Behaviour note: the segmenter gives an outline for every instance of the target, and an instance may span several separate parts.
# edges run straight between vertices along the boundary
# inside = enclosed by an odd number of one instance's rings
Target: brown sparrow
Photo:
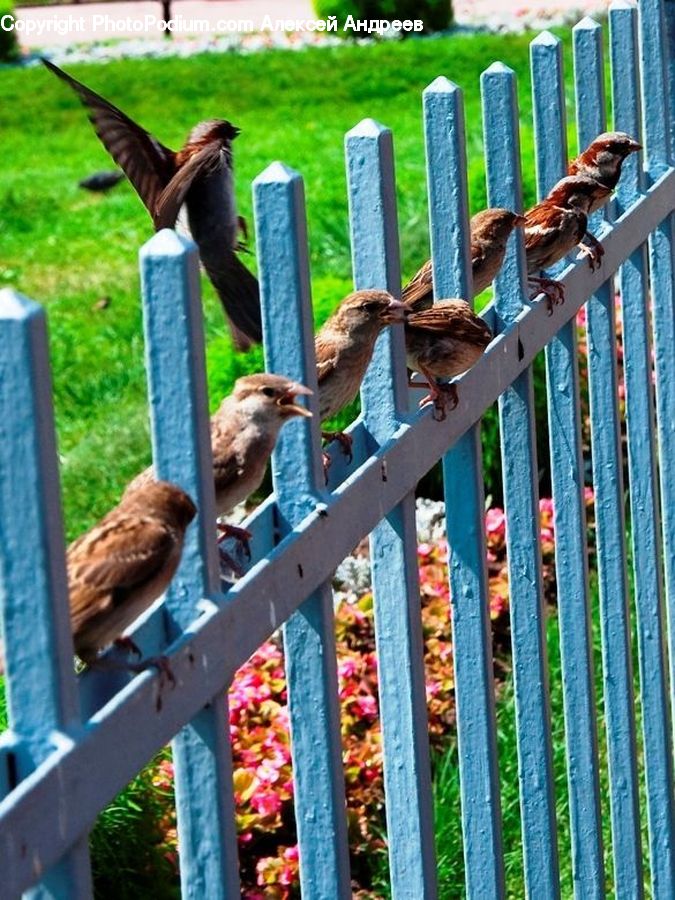
[[[533,274],[552,265],[562,259],[577,245],[590,259],[591,269],[602,255],[602,246],[592,235],[592,249],[579,244],[587,230],[587,216],[591,206],[601,197],[608,198],[610,191],[593,179],[585,176],[567,176],[556,183],[544,199],[525,213],[525,248],[529,281],[539,290],[543,290],[552,302],[560,302],[563,298],[562,284],[552,279],[537,277]]]
[[[596,137],[583,152],[569,163],[568,170],[568,175],[582,175],[592,178],[610,191],[615,189],[620,178],[623,161],[629,155],[642,149],[642,145],[623,132],[606,132]],[[599,195],[588,210],[589,215],[604,205],[605,200]]]
[[[201,261],[222,303],[237,347],[242,350],[262,340],[262,331],[258,281],[236,256],[235,250],[242,249],[237,239],[243,220],[237,215],[233,181],[232,142],[241,131],[226,120],[212,120],[201,122],[192,129],[184,146],[177,152],[172,151],[110,103],[47,60],[41,59],[45,66],[73,89],[87,108],[96,133],[112,157],[121,167],[151,215],[156,230],[174,227],[182,206],[186,205],[190,231],[198,247]]]
[[[151,481],[134,490],[126,492],[120,503],[89,531],[72,543],[67,550],[67,566],[71,621],[75,651],[82,661],[90,665],[96,662],[99,651],[120,638],[123,633],[166,589],[174,576],[180,560],[186,530],[197,511],[190,497],[176,485],[162,481]],[[139,671],[151,664],[166,669],[159,659],[153,658],[129,667],[132,671]]]
[[[394,299],[388,292],[380,290],[362,290],[353,292],[343,299],[338,308],[324,324],[315,337],[315,345],[319,400],[319,414],[322,422],[334,416],[345,406],[354,400],[357,395],[373,353],[375,342],[381,331],[389,324],[403,323],[407,308],[403,303]],[[348,436],[338,432],[322,432],[326,440],[339,440],[348,456],[351,455],[351,442]]]
[[[217,516],[224,516],[260,487],[280,430],[287,421],[296,416],[310,417],[312,412],[295,402],[297,396],[311,395],[311,390],[280,375],[261,373],[242,377],[236,381],[232,393],[223,400],[218,410],[211,418],[211,437],[216,508]],[[251,534],[244,529],[228,524],[218,524],[221,537],[234,537],[246,546]],[[153,469],[149,467],[132,481],[127,488],[127,493],[154,480]],[[227,554],[221,551],[221,556],[236,573],[238,568]]]
[[[493,281],[503,262],[508,239],[514,227],[526,224],[524,217],[502,208],[490,208],[482,211],[473,216],[470,223],[472,272],[474,296],[483,291]],[[414,310],[427,309],[431,307],[433,299],[432,263],[429,259],[402,290],[402,301]]]
[[[223,516],[259,488],[279,433],[285,423],[296,416],[311,417],[312,413],[305,407],[295,402],[298,396],[311,395],[310,389],[282,376],[264,373],[241,377],[236,382],[232,394],[225,398],[211,420],[211,433],[217,515]]]
[[[451,378],[471,368],[480,357],[494,336],[489,327],[473,310],[468,302],[462,299],[447,299],[438,301],[430,309],[412,312],[407,318],[405,324],[405,334],[407,365],[411,370],[420,372],[426,377],[431,393],[421,401],[420,406],[432,401],[441,421],[446,416],[445,409],[449,398],[455,407],[458,401],[456,385],[452,384],[440,384],[438,378]]]

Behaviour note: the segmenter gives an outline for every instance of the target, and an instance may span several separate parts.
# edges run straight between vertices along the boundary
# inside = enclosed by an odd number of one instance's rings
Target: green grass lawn
[[[464,87],[472,210],[485,206],[478,76],[496,58],[516,69],[520,86],[526,203],[533,200],[534,180],[527,36],[459,35],[437,39],[245,55],[205,55],[184,59],[141,60],[69,67],[73,74],[111,99],[169,146],[177,147],[196,120],[216,116],[229,117],[244,130],[235,144],[238,198],[242,213],[251,218],[251,180],[272,161],[279,158],[304,174],[308,211],[314,304],[317,323],[324,319],[351,285],[343,146],[343,133],[367,115],[389,125],[394,131],[403,272],[410,276],[429,254],[420,91],[442,72]],[[77,179],[111,164],[73,93],[41,67],[0,69],[0,117],[4,165],[0,171],[0,285],[13,285],[48,308],[66,527],[70,539],[89,526],[116,501],[127,479],[149,460],[137,255],[140,245],[152,235],[150,219],[129,184],[121,185],[105,197],[78,190]],[[233,353],[218,303],[209,284],[204,281],[210,400],[214,407],[238,375],[261,367],[260,350],[244,356]],[[103,295],[111,299],[107,310],[93,309]]]

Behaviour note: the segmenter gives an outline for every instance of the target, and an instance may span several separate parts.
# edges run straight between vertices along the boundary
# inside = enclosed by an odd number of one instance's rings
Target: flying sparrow
[[[407,309],[404,303],[396,300],[388,292],[380,290],[363,290],[353,292],[343,299],[338,308],[324,324],[315,337],[315,345],[319,400],[319,414],[322,422],[334,416],[345,406],[355,399],[372,356],[376,339],[382,330],[389,324],[403,322]],[[338,439],[349,457],[351,454],[351,439],[341,432],[321,432],[326,440]]]
[[[550,302],[561,302],[564,296],[562,286],[559,282],[547,278],[535,277],[535,274],[559,261],[577,245],[590,259],[591,269],[604,253],[600,244],[592,235],[592,249],[580,243],[586,233],[588,212],[593,204],[603,197],[607,199],[610,192],[595,180],[585,176],[567,176],[556,183],[544,199],[525,213],[525,248],[529,281],[547,294]]]
[[[449,399],[455,407],[458,401],[456,385],[439,383],[438,378],[451,378],[471,368],[482,354],[494,336],[486,323],[473,310],[468,302],[462,299],[447,299],[438,301],[429,309],[412,312],[407,318],[405,324],[405,335],[407,364],[410,369],[425,375],[431,393],[420,402],[421,406],[429,402],[434,403],[434,418],[439,413],[439,421],[446,417],[446,406]]]
[[[482,211],[473,216],[470,223],[473,288],[474,296],[480,293],[493,281],[503,262],[508,239],[514,227],[524,225],[525,221],[524,217],[502,208],[490,208]],[[432,263],[429,259],[402,290],[402,301],[414,310],[427,309],[431,307],[433,299]]]
[[[258,281],[237,257],[235,251],[241,248],[237,238],[243,222],[236,212],[233,178],[232,142],[241,131],[226,120],[212,120],[201,122],[192,129],[184,146],[177,152],[172,151],[110,103],[44,58],[44,65],[72,88],[89,111],[89,117],[99,138],[113,158],[121,167],[151,215],[156,230],[174,227],[182,206],[186,205],[190,232],[198,246],[201,261],[222,303],[237,347],[242,350],[262,340],[262,332]]]
[[[124,631],[166,590],[178,567],[183,547],[184,535],[197,510],[189,496],[176,485],[162,481],[152,481],[126,493],[120,503],[89,531],[72,543],[67,550],[67,566],[71,621],[75,651],[82,661],[90,665],[96,664],[98,652],[111,643],[119,640]],[[166,663],[160,658],[150,658],[140,663],[125,666],[133,671],[138,671],[155,664],[167,673]],[[120,640],[135,649],[132,642]]]
[[[259,488],[280,430],[287,421],[296,416],[311,417],[311,411],[295,402],[297,397],[312,394],[308,388],[282,376],[266,373],[243,376],[236,381],[232,393],[223,400],[218,410],[211,418],[211,437],[216,508],[217,516],[225,516],[238,504]],[[240,541],[246,547],[251,535],[246,529],[227,524],[218,524],[221,538],[232,537]],[[153,469],[149,467],[135,478],[127,488],[127,493],[154,480]],[[222,559],[237,573],[238,567],[221,548]]]
[[[623,132],[606,132],[595,138],[583,152],[569,163],[568,170],[568,175],[582,175],[592,178],[605,187],[610,192],[615,189],[620,178],[623,161],[629,155],[642,149],[642,145]],[[599,195],[593,202],[588,211],[589,214],[594,212],[607,202]]]

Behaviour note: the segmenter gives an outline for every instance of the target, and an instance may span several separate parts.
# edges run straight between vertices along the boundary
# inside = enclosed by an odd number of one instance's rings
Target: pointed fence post
[[[316,371],[313,340],[303,182],[300,175],[280,163],[274,163],[255,179],[253,188],[260,280],[266,369],[301,382],[315,392],[308,404],[314,418],[287,423],[280,436],[272,459],[279,529],[282,536],[299,524],[325,497],[324,477],[321,462]],[[340,725],[332,591],[329,580],[313,593],[286,623],[283,630],[293,765],[295,811],[299,842],[302,895],[323,900],[351,897]]]
[[[501,436],[501,450],[513,648],[518,743],[526,882],[529,893],[551,898],[559,897],[559,873],[557,853],[545,620],[539,528],[538,473],[532,367],[527,368],[500,397],[498,406]],[[481,74],[481,88],[489,206],[504,207],[522,213],[522,199],[516,77],[512,70],[497,62]],[[504,264],[495,281],[495,314],[503,329],[513,328],[526,302],[526,269],[521,232],[517,228],[508,244]]]
[[[657,414],[657,446],[659,465],[665,586],[669,628],[671,717],[675,714],[675,415],[675,380],[672,375],[675,364],[675,215],[669,215],[648,238],[649,256],[651,309]],[[640,122],[640,104],[637,83],[638,57],[641,61],[643,127],[644,161],[649,182],[654,183],[673,162],[673,144],[668,128],[668,120],[673,128],[672,101],[665,72],[670,47],[670,70],[673,74],[675,46],[665,44],[662,4],[653,0],[641,0],[639,12],[633,7],[622,15],[631,31],[634,64],[632,82],[633,90],[630,100],[623,93],[616,98],[618,119],[627,123],[627,127]],[[636,51],[635,30],[639,21],[639,57]],[[635,165],[640,161],[636,154]]]
[[[5,658],[9,724],[16,737],[13,765],[16,781],[23,780],[80,726],[79,698],[73,664],[73,647],[70,626],[64,540],[53,411],[51,377],[45,313],[40,306],[11,289],[0,290],[0,514],[0,611]],[[86,835],[59,864],[46,873],[41,884],[25,895],[40,900],[65,897],[84,900],[93,894]],[[64,810],[61,815],[76,815],[76,810]],[[39,872],[40,859],[33,861]]]
[[[647,247],[643,244],[622,264],[619,274],[623,328],[624,367],[632,555],[640,683],[652,891],[655,899],[675,895],[675,825],[672,806],[673,782],[671,715],[668,700],[668,678],[665,641],[666,632],[657,468],[648,301],[648,272]],[[664,116],[663,98],[658,98],[665,85],[664,59],[659,50],[662,36],[654,32],[655,20],[662,24],[661,2],[640,1],[640,49],[642,65],[642,104],[648,153],[667,153],[668,141],[666,119],[655,125],[654,116]],[[613,85],[614,127],[639,136],[642,131],[636,56],[622,62],[620,80]],[[619,215],[641,198],[645,183],[639,155],[635,154],[625,164],[615,195]],[[598,24],[586,19],[575,30],[575,44],[599,31]],[[654,325],[667,321],[654,309]],[[635,21],[627,23],[634,34],[627,39],[634,44]],[[663,172],[666,163],[655,166],[654,174]],[[672,380],[672,361],[666,378]],[[666,340],[668,327],[660,336]]]
[[[383,736],[385,803],[392,897],[437,897],[430,767],[414,498],[411,492],[373,531],[370,538],[380,717]],[[345,138],[354,278],[355,289],[387,289],[397,298],[400,294],[400,275],[392,134],[389,129],[368,118],[347,133]],[[407,410],[408,395],[403,326],[390,326],[379,336],[371,363],[362,386],[363,419],[371,439],[379,447],[393,436]]]
[[[588,301],[586,307],[587,355],[591,438],[604,690],[610,783],[610,798],[615,889],[618,897],[641,897],[645,891],[640,832],[640,819],[630,612],[625,539],[625,512],[616,348],[616,310],[614,280],[610,279]],[[575,44],[576,113],[579,152],[598,134],[606,130],[604,68],[600,30],[593,25],[580,33]],[[612,70],[614,93],[631,90],[630,79],[626,79],[626,68],[634,56],[623,58],[616,44],[614,4],[610,14],[612,38]],[[589,225],[593,233],[615,212],[613,203],[591,217]],[[634,156],[624,162],[624,172],[638,161]],[[617,51],[621,62],[617,67]]]
[[[214,493],[205,370],[204,341],[196,248],[193,242],[165,228],[146,243],[140,253],[146,351],[150,398],[154,467],[158,478],[178,483],[195,501],[199,512],[187,532],[181,564],[165,598],[167,644],[179,636],[198,616],[201,598],[217,599],[220,586],[216,546]],[[227,698],[218,695],[174,739],[172,747],[174,758],[182,897],[232,900],[240,895]]]
[[[467,893],[469,897],[498,898],[505,894],[494,693],[494,683],[485,538],[485,505],[479,423],[469,429],[443,458],[443,473],[449,555],[453,653],[456,698],[462,816]],[[423,96],[434,292],[435,298],[463,297],[471,301],[472,291],[469,245],[468,200],[463,100],[461,89],[445,78],[439,78],[426,88]]]

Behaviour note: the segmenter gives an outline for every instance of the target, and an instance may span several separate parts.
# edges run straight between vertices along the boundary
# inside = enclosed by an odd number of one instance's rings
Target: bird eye
[[[270,387],[265,387],[261,389],[263,394],[268,397],[273,398],[276,394],[276,390]]]
[[[378,309],[379,305],[376,301],[372,301],[367,303],[363,306],[364,310],[370,313],[374,312]]]

